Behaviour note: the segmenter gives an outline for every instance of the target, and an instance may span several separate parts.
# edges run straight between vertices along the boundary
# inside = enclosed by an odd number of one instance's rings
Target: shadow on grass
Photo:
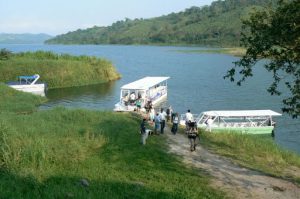
[[[144,184],[140,182],[128,182],[106,181],[88,181],[88,186],[83,184],[80,177],[52,177],[42,182],[38,182],[32,177],[20,177],[5,171],[1,171],[0,178],[0,192],[1,198],[64,198],[115,198],[113,199],[124,198],[184,198],[184,196],[177,193],[175,194],[159,191],[155,191],[150,189]]]

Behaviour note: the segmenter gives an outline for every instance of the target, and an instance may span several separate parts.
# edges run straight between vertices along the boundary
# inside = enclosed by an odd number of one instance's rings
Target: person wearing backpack
[[[190,151],[192,152],[196,150],[196,139],[198,136],[198,131],[196,122],[191,122],[190,124],[190,128],[189,128],[187,133],[190,144]]]

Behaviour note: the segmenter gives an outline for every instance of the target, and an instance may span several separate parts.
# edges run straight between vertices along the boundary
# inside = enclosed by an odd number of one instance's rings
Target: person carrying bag
[[[190,127],[187,133],[188,138],[190,143],[190,150],[191,152],[196,150],[196,140],[198,136],[198,131],[196,122],[191,122],[190,125]]]

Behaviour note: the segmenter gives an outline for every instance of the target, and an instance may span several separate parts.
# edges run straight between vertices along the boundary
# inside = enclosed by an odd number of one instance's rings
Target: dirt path
[[[213,176],[212,181],[212,185],[228,193],[228,195],[238,199],[243,198],[272,199],[300,199],[300,188],[294,184],[285,180],[268,176],[260,172],[240,167],[223,157],[212,153],[198,145],[195,152],[189,152],[189,145],[187,137],[181,134],[173,135],[167,128],[166,134],[169,146],[169,152],[180,156],[185,164],[208,172],[209,175]]]

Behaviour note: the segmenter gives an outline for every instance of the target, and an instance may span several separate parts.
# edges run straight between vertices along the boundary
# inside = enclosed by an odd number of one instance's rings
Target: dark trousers
[[[173,134],[176,134],[178,129],[178,123],[173,123],[172,128],[171,130]]]
[[[161,126],[161,134],[165,133],[164,132],[165,124],[165,120],[161,120],[161,124],[160,122]]]
[[[199,143],[199,137],[195,135],[188,135],[188,137],[190,144],[190,149],[191,151],[195,151],[196,149],[197,142],[196,139],[197,139]]]
[[[167,120],[168,123],[170,119],[170,114],[167,114],[166,118]]]

